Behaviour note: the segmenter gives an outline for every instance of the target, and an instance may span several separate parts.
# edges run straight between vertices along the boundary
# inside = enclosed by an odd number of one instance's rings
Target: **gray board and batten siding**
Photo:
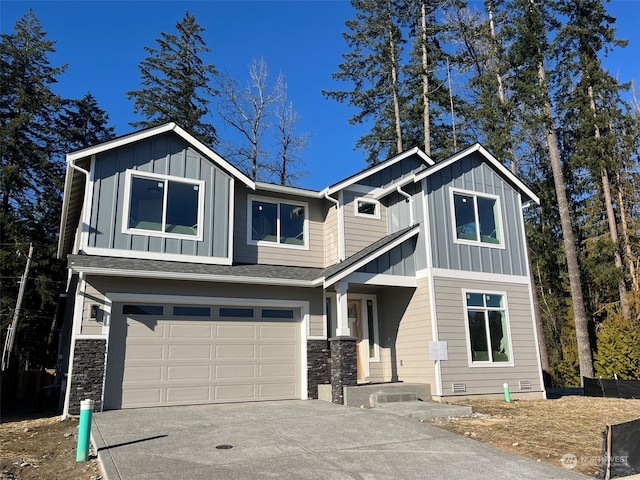
[[[230,176],[190,146],[176,134],[169,132],[97,154],[91,174],[93,182],[91,220],[88,229],[88,247],[203,257],[229,258],[229,214],[230,208],[229,195],[232,180]],[[125,177],[128,169],[149,173],[203,181],[205,190],[203,224],[203,237],[202,241],[123,233],[123,213],[125,197]]]
[[[427,206],[431,231],[431,242],[433,267],[447,269],[519,276],[526,276],[527,269],[525,251],[526,247],[521,219],[521,198],[519,192],[489,166],[478,153],[474,153],[427,177]],[[485,246],[455,243],[452,219],[451,188],[454,188],[500,196],[500,221],[505,248],[493,248]]]

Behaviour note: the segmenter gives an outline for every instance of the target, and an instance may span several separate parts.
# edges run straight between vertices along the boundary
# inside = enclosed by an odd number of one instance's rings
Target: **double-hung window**
[[[513,364],[508,321],[505,303],[507,298],[504,294],[484,293],[464,291],[467,322],[468,344],[470,352],[471,364]]]
[[[268,244],[298,248],[307,248],[307,205],[303,203],[284,201],[268,198],[249,197],[249,213],[248,244]]]
[[[145,173],[128,170],[125,183],[126,193],[126,204],[124,214],[123,229],[124,233],[153,235],[174,238],[186,238],[194,240],[202,239],[202,215],[204,192],[204,183],[200,181]]]
[[[503,246],[503,239],[500,218],[500,206],[499,197],[490,195],[452,190],[453,220],[455,234],[455,242],[460,243],[475,243],[490,246]]]

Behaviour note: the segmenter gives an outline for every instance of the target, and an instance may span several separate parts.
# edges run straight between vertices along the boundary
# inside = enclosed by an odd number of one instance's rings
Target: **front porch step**
[[[431,401],[430,384],[418,384],[399,382],[395,383],[368,384],[344,387],[344,405],[359,407],[361,406],[374,407],[384,403],[419,401]]]
[[[419,401],[418,393],[413,392],[395,392],[391,393],[374,393],[370,395],[369,404],[371,406],[377,406],[384,403],[401,402],[406,402]]]

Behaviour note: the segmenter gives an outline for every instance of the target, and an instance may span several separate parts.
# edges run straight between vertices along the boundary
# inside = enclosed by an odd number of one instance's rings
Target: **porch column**
[[[347,298],[348,282],[343,280],[338,283],[336,287],[336,305],[337,309],[336,328],[335,337],[350,337],[351,335],[348,319],[348,305]]]
[[[332,403],[344,404],[343,387],[357,385],[357,377],[356,338],[352,337],[348,321],[348,313],[347,296],[348,282],[340,281],[336,288],[336,299],[337,313],[335,337],[330,338],[331,348],[331,369]]]

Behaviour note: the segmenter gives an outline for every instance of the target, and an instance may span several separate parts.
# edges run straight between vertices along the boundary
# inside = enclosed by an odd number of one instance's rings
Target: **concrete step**
[[[415,392],[405,392],[399,391],[397,392],[384,392],[372,393],[369,398],[369,405],[373,407],[385,403],[400,402],[404,402],[419,401],[419,395]]]

